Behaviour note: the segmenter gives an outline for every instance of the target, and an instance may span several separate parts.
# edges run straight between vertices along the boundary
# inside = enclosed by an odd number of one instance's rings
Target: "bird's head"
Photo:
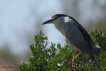
[[[68,17],[68,15],[62,14],[56,14],[52,16],[51,19],[48,20],[43,23],[42,25],[50,23],[55,24],[56,24],[58,20],[59,20],[63,21],[61,20],[65,18],[63,17]]]

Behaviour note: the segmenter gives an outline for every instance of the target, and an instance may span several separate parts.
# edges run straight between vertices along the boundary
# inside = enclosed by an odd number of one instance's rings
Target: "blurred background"
[[[49,42],[58,43],[60,43],[63,47],[65,44],[65,38],[58,32],[54,26],[55,25],[46,25],[42,26],[42,23],[47,20],[52,16],[55,14],[56,14],[60,13],[69,15],[73,17],[89,32],[90,32],[96,28],[99,30],[104,31],[102,32],[106,33],[106,1],[104,0],[50,0],[52,1],[48,0],[0,0],[0,71],[18,71],[18,64],[25,63],[29,63],[29,61],[28,61],[31,55],[32,55],[29,46],[32,44],[34,44],[34,36],[41,30],[47,37],[48,35]]]

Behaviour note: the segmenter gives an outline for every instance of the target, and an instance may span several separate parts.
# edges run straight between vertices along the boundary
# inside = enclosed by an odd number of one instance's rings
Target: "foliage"
[[[72,66],[72,64],[70,60],[71,58],[72,60],[72,51],[70,47],[68,46],[68,41],[66,41],[67,43],[63,48],[60,44],[57,44],[51,43],[51,45],[48,49],[47,47],[48,43],[47,39],[48,40],[46,36],[41,32],[37,35],[35,37],[35,44],[31,45],[30,48],[32,52],[33,55],[31,56],[29,60],[30,64],[24,64],[26,63],[21,64],[18,66],[20,71],[96,71],[94,70],[101,71],[105,71],[106,69],[106,50],[105,52],[106,48],[105,49],[106,45],[106,34],[105,34],[100,31],[94,30],[90,35],[94,42],[101,47],[102,51],[101,56],[99,57],[95,56],[96,58],[95,62],[91,62],[89,58],[89,55],[85,54],[80,55],[76,60],[74,64],[74,66]],[[75,53],[78,54],[78,52]]]

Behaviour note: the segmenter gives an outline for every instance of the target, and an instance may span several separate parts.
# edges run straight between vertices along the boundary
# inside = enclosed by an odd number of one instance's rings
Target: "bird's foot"
[[[70,59],[70,62],[68,63],[70,63],[72,68],[76,68],[77,64],[73,61],[75,61],[75,59]]]

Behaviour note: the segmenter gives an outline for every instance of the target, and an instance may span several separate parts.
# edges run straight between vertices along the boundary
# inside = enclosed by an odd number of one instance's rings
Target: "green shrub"
[[[30,48],[32,52],[33,55],[31,56],[29,60],[30,64],[24,64],[26,63],[21,64],[18,66],[20,71],[96,71],[94,70],[101,71],[105,71],[106,69],[106,50],[105,52],[106,48],[105,49],[106,45],[106,34],[105,34],[100,31],[94,30],[94,31],[90,33],[90,35],[94,42],[101,47],[102,52],[100,57],[96,57],[96,59],[94,63],[91,62],[88,55],[84,54],[81,55],[76,59],[74,67],[72,67],[72,65],[70,61],[71,58],[72,60],[72,51],[70,47],[68,46],[68,42],[66,39],[67,44],[63,47],[59,44],[57,44],[51,43],[51,45],[48,49],[48,43],[47,39],[48,40],[46,36],[44,36],[44,34],[42,32],[38,33],[39,34],[35,36],[35,44],[31,45]],[[78,53],[77,51],[76,54]]]

